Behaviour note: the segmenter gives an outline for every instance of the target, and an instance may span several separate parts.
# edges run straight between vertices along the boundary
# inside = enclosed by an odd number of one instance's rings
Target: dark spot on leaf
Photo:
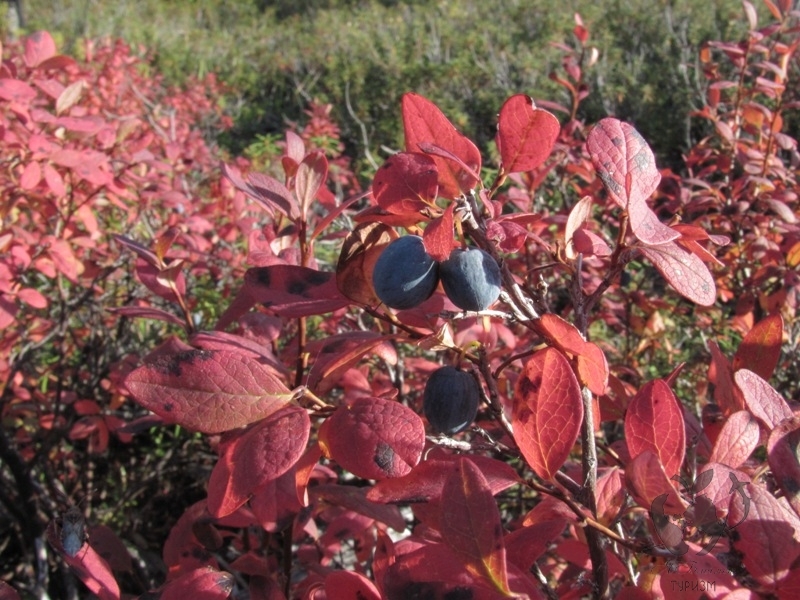
[[[266,268],[255,268],[250,270],[254,275],[253,279],[255,283],[262,286],[269,287],[271,280],[270,271]]]
[[[473,590],[469,588],[457,587],[443,595],[443,600],[471,600],[474,596]]]
[[[304,296],[305,298],[308,288],[308,284],[303,281],[293,281],[287,286],[287,290],[290,294],[295,295]]]
[[[437,595],[435,586],[428,582],[410,582],[409,584],[388,594],[389,600],[436,600]]]
[[[356,600],[366,600],[366,596],[360,591],[357,591],[356,594]]]
[[[623,139],[618,137],[612,137],[611,140],[612,144],[617,147],[622,147],[623,145]]]
[[[523,377],[520,381],[520,389],[523,395],[526,396],[537,393],[541,387],[542,379],[541,375],[537,375],[533,380],[527,377]]]
[[[331,272],[319,271],[315,271],[306,276],[306,281],[309,286],[320,286],[325,284],[329,280],[331,276]]]
[[[395,453],[393,449],[387,444],[383,442],[379,442],[376,447],[376,451],[373,459],[375,463],[380,469],[388,474],[392,473]]]
[[[166,412],[170,412],[173,410],[174,406],[172,403],[165,403],[163,406],[163,410]]]
[[[210,351],[198,350],[189,350],[166,356],[161,356],[152,361],[149,365],[153,370],[160,374],[169,376],[180,377],[182,373],[182,366],[185,364],[191,364],[202,361],[209,360],[213,355]]]

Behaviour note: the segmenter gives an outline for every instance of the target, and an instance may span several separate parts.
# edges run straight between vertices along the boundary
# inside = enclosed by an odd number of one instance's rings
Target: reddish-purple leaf
[[[688,299],[702,306],[712,306],[716,299],[716,286],[712,275],[705,264],[695,255],[673,242],[663,244],[640,247],[641,252],[648,258],[667,281],[682,295]]]
[[[367,492],[367,498],[375,502],[394,503],[412,503],[425,502],[442,497],[443,487],[446,479],[457,469],[458,455],[442,454],[430,457],[413,468],[410,473],[402,477],[387,479],[378,482]],[[506,463],[492,458],[471,454],[470,458],[484,475],[493,494],[497,494],[519,483],[519,477],[514,469]]]
[[[745,336],[734,355],[733,364],[733,370],[747,369],[755,373],[763,379],[768,380],[772,375],[779,361],[783,336],[783,319],[779,312],[758,322]]]
[[[231,182],[235,187],[255,200],[272,215],[277,210],[293,219],[300,217],[300,210],[296,200],[289,190],[280,182],[270,176],[258,173],[250,173],[247,177],[247,181],[243,180],[240,171],[234,166],[223,164],[221,166],[222,172]]]
[[[524,457],[533,470],[543,479],[550,480],[565,462],[577,438],[583,417],[583,406],[580,387],[569,363],[560,351],[553,348],[547,348],[534,354],[526,364],[516,383],[512,424],[515,439]]]
[[[480,177],[478,173],[473,170],[470,166],[464,163],[462,159],[445,149],[433,143],[425,142],[418,142],[419,149],[426,154],[443,158],[452,162],[463,172],[461,186],[471,186],[470,189],[474,189],[480,181]]]
[[[272,532],[282,531],[289,526],[303,507],[297,498],[296,483],[296,469],[296,464],[280,476],[268,482],[254,493],[249,499],[248,505],[259,524],[265,531]],[[209,484],[209,499],[211,495],[211,489]]]
[[[529,526],[522,527],[506,535],[504,541],[508,562],[522,570],[527,571],[552,543],[558,539],[563,533],[568,522],[561,519],[552,519]]]
[[[628,211],[631,229],[637,238],[648,245],[662,244],[676,239],[680,236],[678,232],[661,223],[646,203],[659,184],[661,177],[656,167],[653,154],[647,143],[633,127],[614,118],[607,118],[600,121],[591,131],[587,140],[587,146],[593,163],[610,197],[622,208]]]
[[[243,315],[257,304],[261,304],[277,315],[294,318],[304,316],[317,315],[335,311],[348,305],[349,301],[338,291],[334,274],[294,265],[276,264],[271,266],[250,268],[245,272],[244,285],[231,304],[221,316],[215,328],[223,329]]]
[[[798,457],[797,449],[800,445],[800,416],[795,416],[782,422],[770,433],[767,445],[769,466],[782,491],[796,513],[800,516],[800,457]]]
[[[20,597],[16,590],[4,581],[0,581],[0,600],[20,600]]]
[[[615,467],[609,469],[603,473],[597,478],[596,493],[597,519],[604,524],[609,525],[615,520],[623,505],[625,492],[624,475],[624,471]]]
[[[27,66],[31,68],[35,67],[56,54],[56,45],[50,33],[46,31],[38,31],[26,37],[24,59]]]
[[[382,597],[379,591],[372,582],[363,575],[352,571],[345,571],[337,570],[328,574],[325,579],[325,588],[326,600],[381,600]]]
[[[667,384],[663,380],[657,379],[646,383],[628,405],[624,424],[625,436],[630,456],[635,459],[642,452],[650,451],[658,457],[668,477],[678,474],[684,459],[685,447],[685,428],[680,404]]]
[[[238,335],[220,331],[202,331],[193,334],[189,340],[193,346],[203,350],[226,350],[247,355],[268,365],[281,375],[288,375],[288,371],[282,363],[277,360],[270,347],[265,345],[260,341]]]
[[[19,187],[24,190],[31,190],[37,186],[41,180],[42,176],[42,170],[38,161],[30,161],[25,167],[19,178]]]
[[[639,506],[652,510],[654,503],[659,497],[663,502],[658,506],[667,514],[680,514],[686,509],[686,505],[667,475],[658,456],[647,449],[626,465],[625,478],[627,488]]]
[[[785,499],[778,499],[762,486],[750,483],[739,482],[738,486],[734,485],[735,490],[727,520],[728,526],[736,531],[734,546],[743,556],[743,563],[749,575],[762,585],[772,587],[788,576],[795,562],[800,556],[800,544],[796,543],[800,535],[800,518],[794,513]]]
[[[731,363],[721,351],[716,341],[710,340],[709,345],[711,356],[711,365],[709,369],[709,381],[714,384],[714,399],[724,415],[729,415],[745,408],[745,404],[740,390],[734,383]]]
[[[36,90],[25,82],[16,79],[0,78],[0,99],[21,104],[25,104],[33,100],[37,95]]]
[[[139,404],[160,416],[168,423],[176,423],[191,430],[206,433],[218,433],[242,427],[267,417],[287,404],[292,398],[292,394],[271,368],[248,356],[236,352],[192,350],[157,358],[132,372],[126,377],[124,384]]]
[[[319,440],[325,454],[358,477],[369,479],[381,479],[406,475],[420,460],[425,443],[425,433],[423,421],[415,412],[396,401],[380,398],[364,397],[340,407],[324,424],[319,433]]]
[[[406,528],[405,520],[397,507],[371,501],[367,496],[367,488],[357,487],[350,485],[326,484],[320,484],[309,488],[309,494],[315,504],[323,501],[327,504],[343,507],[362,515],[386,524],[397,532],[403,532]]]
[[[458,157],[474,173],[480,173],[481,165],[481,158],[479,150],[469,139],[458,131],[433,102],[415,93],[406,93],[402,99],[402,114],[407,152],[419,152],[419,143],[432,143]],[[453,200],[463,193],[467,193],[475,187],[474,176],[460,167],[452,161],[435,155],[433,159],[438,170],[439,195]]]
[[[547,111],[536,107],[532,98],[524,94],[517,94],[507,99],[501,108],[498,119],[498,129],[495,140],[501,156],[503,170],[507,173],[513,173],[533,170],[544,162],[550,154],[560,131],[560,125],[556,117]]]
[[[171,580],[160,589],[160,600],[184,600],[189,597],[198,600],[224,600],[228,598],[233,589],[235,580],[232,574],[218,570],[210,566],[200,568],[186,572]]]
[[[327,177],[328,169],[328,162],[323,152],[319,151],[315,151],[306,155],[298,167],[295,177],[295,190],[300,206],[300,213],[302,218],[306,219],[310,207]]]
[[[376,332],[366,331],[353,331],[339,334],[317,341],[308,344],[307,350],[315,360],[309,372],[306,386],[319,395],[327,393],[338,383],[339,378],[346,370],[372,354],[376,354],[389,364],[395,365],[398,359],[396,349],[390,341],[393,336],[383,336]]]
[[[431,221],[425,229],[423,235],[423,240],[426,251],[436,261],[444,261],[448,259],[454,246],[454,213],[455,203],[451,203],[445,211],[442,216]]]
[[[750,482],[750,477],[742,471],[732,469],[723,464],[710,462],[699,468],[694,485],[696,493],[704,495],[716,511],[716,517],[721,519],[726,517],[729,511],[729,507],[732,496],[735,492],[735,486],[731,486],[734,478],[738,481]],[[700,482],[707,483],[701,487]]]
[[[734,373],[734,381],[743,394],[747,409],[770,430],[774,429],[785,419],[793,417],[793,412],[784,398],[765,380],[755,373],[746,369],[740,369]]]
[[[734,469],[740,467],[749,457],[753,451],[758,446],[760,434],[758,422],[749,411],[739,411],[727,418],[715,442],[709,461],[724,464]]]
[[[582,384],[587,386],[597,396],[605,394],[608,383],[609,371],[607,361],[604,353],[600,347],[593,343],[586,341],[575,326],[555,314],[549,313],[542,316],[539,322],[543,334],[551,340],[554,346],[566,353],[576,356],[578,375]]]
[[[465,456],[458,461],[458,469],[449,476],[445,482],[443,490],[443,497],[447,501],[442,505],[441,526],[442,537],[474,576],[486,578],[494,584],[501,593],[509,593],[508,578],[506,568],[506,554],[503,542],[503,530],[498,508],[486,479],[476,465]]]
[[[310,420],[305,410],[298,406],[288,405],[276,411],[228,443],[210,477],[208,493],[208,510],[211,515],[218,518],[232,513],[271,481],[279,477],[294,465],[304,452],[310,431]]]
[[[433,158],[418,152],[400,152],[389,157],[378,170],[373,179],[372,188],[375,199],[380,207],[391,213],[401,215],[414,213],[421,221],[422,211],[433,206],[439,190],[437,166]]]

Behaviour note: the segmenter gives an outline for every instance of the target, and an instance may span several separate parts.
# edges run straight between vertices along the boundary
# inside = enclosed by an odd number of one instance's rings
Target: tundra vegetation
[[[691,97],[673,105],[682,141],[647,130],[641,117],[606,102],[601,74],[636,71],[606,50],[587,15],[572,14],[554,62],[528,66],[550,76],[549,94],[503,76],[504,53],[477,65],[501,83],[478,90],[452,75],[447,45],[433,51],[416,82],[377,71],[341,96],[307,97],[293,121],[238,148],[232,142],[253,115],[235,114],[231,81],[204,71],[175,83],[158,71],[182,68],[116,40],[90,40],[62,49],[44,28],[4,43],[0,72],[0,416],[0,589],[0,597],[202,598],[796,598],[800,587],[800,466],[798,455],[800,236],[797,192],[798,16],[789,0],[737,3],[738,20],[682,58],[683,72],[663,63],[664,88],[638,89],[642,99],[667,89],[676,72],[693,84]],[[448,81],[476,104],[469,114],[430,96],[436,81]],[[385,3],[348,4],[353,19],[367,5],[401,28],[419,13]],[[279,3],[265,12],[289,28],[318,24],[293,15],[295,4]],[[377,112],[396,114],[397,138],[357,110],[361,99]],[[430,30],[448,30],[456,13],[430,18]],[[249,73],[270,94],[273,73]],[[377,89],[393,95],[390,105],[370,104]],[[213,15],[210,1],[196,3],[196,19]],[[392,46],[373,45],[389,68]],[[309,73],[292,88],[307,92],[315,77]],[[353,31],[330,21],[324,34]],[[507,12],[523,23],[525,14],[522,3]],[[345,142],[345,120],[360,134]]]

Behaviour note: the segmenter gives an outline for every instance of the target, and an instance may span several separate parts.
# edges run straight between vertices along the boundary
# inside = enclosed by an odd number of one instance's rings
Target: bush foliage
[[[800,583],[800,487],[797,342],[800,253],[796,137],[798,16],[784,0],[756,9],[746,1],[736,37],[719,37],[698,48],[692,79],[702,103],[675,112],[681,123],[693,123],[681,164],[661,162],[638,126],[593,112],[604,103],[589,17],[568,15],[569,43],[558,45],[548,97],[487,89],[469,110],[427,94],[421,67],[412,93],[398,87],[408,74],[376,70],[346,97],[319,93],[326,102],[304,102],[301,125],[259,138],[243,159],[225,155],[208,142],[208,133],[233,126],[221,103],[231,92],[211,75],[170,88],[149,62],[120,42],[86,43],[76,59],[57,53],[51,34],[40,31],[4,48],[0,88],[1,190],[0,221],[0,518],[9,538],[0,549],[0,596],[77,597],[86,586],[97,597],[470,598],[793,598]],[[398,311],[380,304],[372,285],[372,269],[392,239],[420,234],[429,257],[442,263],[455,248],[478,247],[501,266],[501,299],[480,313],[459,310],[440,287],[423,303]],[[346,156],[345,104],[367,100],[382,76],[398,102],[388,103],[403,133],[365,187]],[[422,416],[425,381],[443,366],[458,367],[479,385],[480,405],[475,423],[453,436],[437,435]],[[366,13],[413,18],[417,5],[348,4],[313,10],[300,5],[252,6],[287,26],[314,28],[320,18]],[[444,44],[425,66],[458,85]],[[370,51],[390,53],[409,47],[373,39]],[[454,13],[427,22],[437,32],[459,22]],[[500,63],[490,63],[485,74],[503,75]],[[407,35],[418,44],[445,39]],[[198,2],[197,19],[215,5]],[[345,30],[329,19],[329,36]]]

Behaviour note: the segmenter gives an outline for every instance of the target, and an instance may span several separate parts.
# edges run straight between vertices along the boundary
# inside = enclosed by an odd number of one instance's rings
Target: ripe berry
[[[393,241],[385,248],[376,262],[373,272],[373,286],[376,294],[383,303],[392,308],[399,309],[412,308],[420,304],[432,295],[438,283],[438,263],[427,254],[421,237],[412,235],[401,237]]]
[[[468,427],[474,420],[476,416],[480,398],[480,392],[478,384],[474,377],[451,366],[445,366],[435,371],[428,380],[424,389],[423,402],[423,411],[428,421],[435,430],[448,435],[452,435]]]
[[[475,248],[466,250],[459,249],[453,250],[448,259],[440,264],[440,276],[445,293],[454,304],[463,310],[476,311],[484,310],[493,304],[499,296],[502,282],[500,269],[497,263],[491,255],[480,249]]]

